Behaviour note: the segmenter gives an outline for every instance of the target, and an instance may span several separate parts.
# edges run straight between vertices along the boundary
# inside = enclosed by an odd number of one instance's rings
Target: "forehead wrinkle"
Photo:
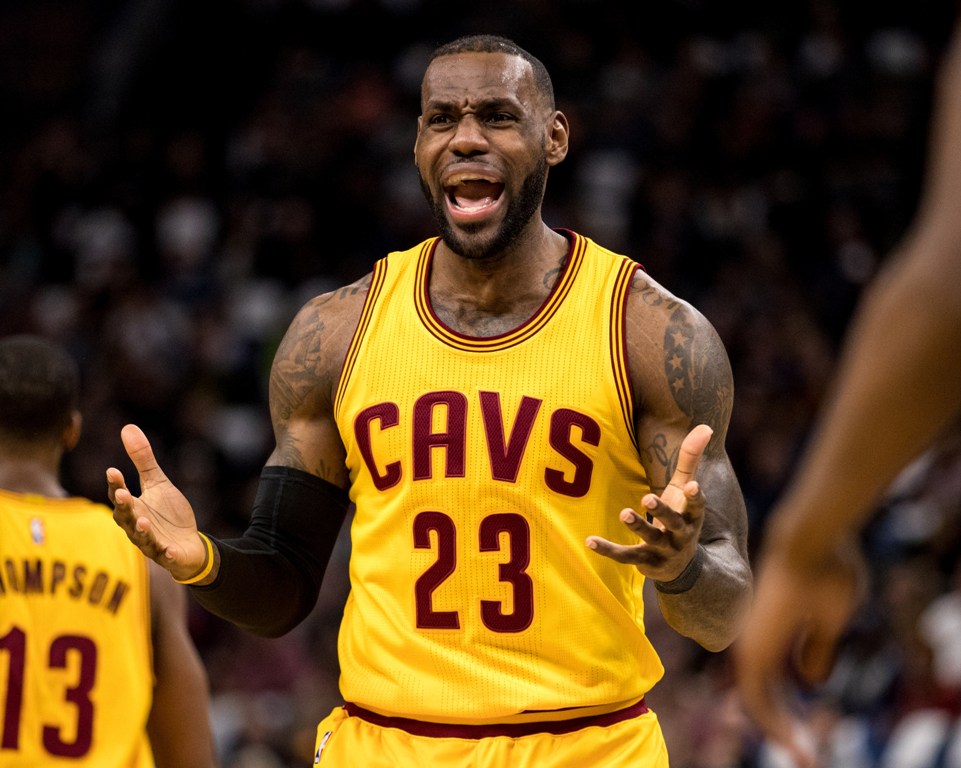
[[[488,112],[503,108],[516,107],[523,104],[517,99],[504,97],[500,95],[494,96],[474,96],[466,95],[462,98],[458,99],[431,98],[425,105],[429,108],[444,111]]]
[[[451,54],[435,61],[429,66],[422,84],[422,106],[435,108],[456,107],[463,105],[494,106],[498,104],[534,107],[540,98],[534,84],[532,65],[519,57],[495,52],[488,53]],[[438,67],[438,62],[447,62],[442,69]]]

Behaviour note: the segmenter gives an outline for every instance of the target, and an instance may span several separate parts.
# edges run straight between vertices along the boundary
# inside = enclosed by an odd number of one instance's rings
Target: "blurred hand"
[[[777,548],[762,552],[755,585],[755,600],[742,634],[733,647],[739,693],[745,709],[773,743],[782,749],[798,768],[813,768],[818,765],[813,742],[808,735],[808,729],[794,706],[797,683],[812,686],[825,682],[835,663],[839,640],[865,593],[867,568],[855,542],[845,542],[814,565],[804,567],[792,564]]]

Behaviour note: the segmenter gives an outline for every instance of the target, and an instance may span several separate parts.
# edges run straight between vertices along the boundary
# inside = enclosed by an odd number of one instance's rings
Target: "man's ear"
[[[561,111],[556,111],[550,126],[546,153],[548,165],[553,166],[559,164],[566,156],[569,146],[569,125],[566,117]]]
[[[82,424],[83,420],[82,415],[79,410],[74,410],[71,415],[70,422],[63,432],[63,446],[65,452],[69,452],[75,447],[79,440],[82,432]]]
[[[423,115],[419,115],[417,119],[417,124],[414,144],[413,145],[413,152],[415,164],[416,166],[416,158],[420,135],[423,122]]]

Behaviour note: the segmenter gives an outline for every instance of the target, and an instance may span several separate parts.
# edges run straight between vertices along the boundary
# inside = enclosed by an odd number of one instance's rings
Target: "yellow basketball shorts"
[[[382,716],[351,704],[335,708],[318,726],[314,764],[323,768],[528,768],[584,768],[589,765],[610,768],[669,768],[667,750],[656,714],[641,703],[609,714],[571,720],[520,724],[459,726]]]

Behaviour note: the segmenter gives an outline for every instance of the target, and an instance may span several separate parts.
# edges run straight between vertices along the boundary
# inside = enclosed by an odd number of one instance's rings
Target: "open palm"
[[[172,484],[158,464],[149,441],[141,429],[134,425],[126,425],[120,433],[126,451],[138,472],[142,492],[138,498],[131,493],[120,470],[112,467],[107,470],[108,495],[114,506],[114,519],[127,534],[128,538],[148,557],[167,569],[177,579],[189,578],[203,567],[206,554],[203,543],[198,535],[195,516],[191,505],[177,487]]]

